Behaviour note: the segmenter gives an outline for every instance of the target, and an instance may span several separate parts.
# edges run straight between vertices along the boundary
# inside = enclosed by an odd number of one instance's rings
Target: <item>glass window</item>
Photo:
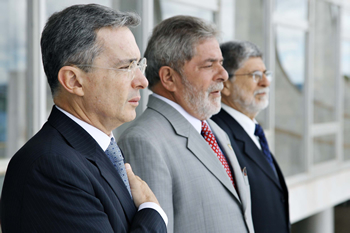
[[[111,7],[111,1],[113,0],[94,0],[96,1],[90,0],[62,0],[58,1],[54,0],[46,0],[46,14],[47,18],[51,16],[53,13],[61,10],[65,8],[66,7],[77,4],[85,4],[94,3]]]
[[[23,125],[21,125],[23,116],[18,115],[20,110],[25,109],[25,106],[18,103],[23,103],[25,99],[24,92],[20,87],[23,87],[25,81],[24,76],[26,69],[26,0],[4,0],[0,2],[0,52],[0,157],[11,156],[6,153],[8,146],[17,149],[20,145],[16,145],[22,141],[11,134],[15,135],[18,131],[23,130]]]
[[[335,142],[336,138],[335,135],[325,135],[327,136],[323,136],[315,137],[313,140],[314,144],[313,148],[314,154],[314,163],[316,164],[334,159],[336,156],[335,146]]]
[[[308,14],[308,0],[292,0],[294,1],[288,0],[276,0],[275,2],[275,6],[276,16],[287,19],[291,19],[301,21],[307,20]]]
[[[350,11],[348,10],[344,10],[342,16],[342,34],[348,37],[350,37],[350,30],[349,32],[350,26]]]
[[[275,150],[278,161],[286,175],[293,175],[305,171],[305,164],[303,150],[304,118],[304,110],[303,85],[305,77],[305,48],[306,34],[304,31],[277,26],[276,31],[276,60],[274,80],[275,80],[275,101],[276,105],[275,110]]]
[[[285,76],[292,87],[299,92],[300,94],[303,88],[305,79],[305,42],[306,36],[304,32],[300,30],[291,29],[283,27],[277,27],[276,34],[277,60],[280,64],[283,69],[283,72],[285,72]]]
[[[344,157],[345,160],[350,160],[350,39],[345,40],[345,38],[342,43],[342,49],[341,47],[342,54],[341,58],[342,70],[342,76],[344,84],[344,92],[343,90],[344,96],[344,122],[343,126],[344,132],[344,138],[343,136],[344,141],[343,145]],[[348,30],[350,30],[350,25],[348,25]],[[350,17],[350,12],[349,15]]]
[[[265,55],[266,52],[264,45],[264,1],[260,0],[235,0],[235,40],[249,41],[257,45]],[[266,116],[265,112],[269,109],[265,109],[257,115],[256,120],[261,124],[263,128],[267,128],[266,120]]]
[[[220,25],[219,25],[221,29],[221,42],[229,41],[234,39],[235,38],[234,34],[235,26],[234,20],[235,12],[234,14],[235,9],[237,9],[235,6],[235,1],[229,0],[221,0],[220,3],[221,6],[220,11]]]
[[[235,13],[235,39],[249,41],[257,45],[260,49],[264,50],[264,5],[262,0],[236,0]]]
[[[165,0],[161,0],[159,1],[160,13],[160,18],[156,19],[158,23],[162,20],[169,18],[176,15],[189,15],[201,18],[210,22],[214,22],[214,12],[211,10],[199,7],[199,6],[183,3],[172,1]],[[204,3],[209,2],[207,1],[209,0],[205,0]],[[157,12],[159,11],[154,11]]]
[[[338,7],[335,6],[327,2],[321,1],[317,1],[316,4],[315,38],[314,72],[314,98],[313,102],[314,108],[314,123],[321,123],[335,120],[336,91],[337,69],[337,44],[338,42],[337,35]]]

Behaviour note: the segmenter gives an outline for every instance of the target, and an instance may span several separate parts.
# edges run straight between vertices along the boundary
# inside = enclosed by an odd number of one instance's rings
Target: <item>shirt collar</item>
[[[177,110],[182,116],[186,118],[189,122],[195,129],[200,135],[201,131],[201,121],[198,119],[194,117],[187,112],[178,104],[166,98],[155,93],[152,93],[153,96],[159,99],[160,99],[168,104]]]
[[[260,147],[260,145],[258,140],[254,133],[255,133],[255,125],[259,123],[254,118],[253,120],[251,119],[247,116],[233,108],[228,106],[228,105],[221,103],[222,109],[223,109],[237,121],[242,127],[245,131],[255,143],[258,147],[259,149]]]
[[[106,151],[109,145],[111,138],[114,138],[113,133],[109,136],[100,130],[93,126],[79,119],[73,115],[64,110],[59,107],[55,105],[55,107],[71,119],[79,125],[88,133],[92,136],[102,149],[104,151]]]

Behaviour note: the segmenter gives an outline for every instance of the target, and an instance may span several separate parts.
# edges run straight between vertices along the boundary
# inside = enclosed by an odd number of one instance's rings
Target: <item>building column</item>
[[[25,107],[25,96],[23,95],[25,92],[25,72],[17,72],[13,71],[10,74],[8,85],[8,91],[7,95],[8,101],[7,111],[8,109],[7,122],[7,139],[6,152],[5,157],[10,158],[14,155],[17,150],[25,144],[26,140],[26,131],[25,124],[26,120]]]
[[[46,107],[47,95],[46,96],[47,82],[43,69],[41,56],[40,43],[41,34],[45,23],[45,16],[46,8],[45,6],[46,0],[28,0],[27,3],[28,8],[27,11],[28,15],[27,30],[27,63],[26,86],[26,133],[27,139],[31,138],[34,134],[38,132],[46,120],[48,115]]]
[[[292,233],[334,233],[334,208],[332,207],[330,208],[325,210],[309,217],[296,223],[292,225]]]

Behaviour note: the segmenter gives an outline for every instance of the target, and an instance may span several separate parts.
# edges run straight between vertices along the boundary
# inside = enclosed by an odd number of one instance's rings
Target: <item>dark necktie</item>
[[[215,137],[210,129],[208,125],[205,121],[202,121],[202,129],[201,133],[204,138],[214,152],[217,156],[223,166],[233,185],[235,188],[235,185],[233,177],[228,163],[225,157],[221,151],[215,138]]]
[[[122,179],[130,195],[132,197],[130,187],[124,163],[124,159],[122,154],[117,144],[114,139],[115,138],[111,138],[111,141],[106,151],[105,152],[108,157],[111,161],[113,165]]]
[[[265,136],[264,132],[262,128],[259,124],[256,124],[255,132],[254,134],[259,137],[259,141],[261,146],[262,151],[265,156],[265,157],[273,170],[276,176],[278,176],[277,175],[273,161],[269,148],[268,143]]]

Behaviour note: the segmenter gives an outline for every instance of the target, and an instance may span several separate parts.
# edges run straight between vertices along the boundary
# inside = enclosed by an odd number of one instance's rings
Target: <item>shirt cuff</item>
[[[138,211],[139,211],[146,208],[150,208],[155,210],[160,214],[166,225],[167,227],[168,223],[168,218],[166,214],[162,208],[157,204],[152,202],[146,202],[144,203],[143,203],[139,206]]]

